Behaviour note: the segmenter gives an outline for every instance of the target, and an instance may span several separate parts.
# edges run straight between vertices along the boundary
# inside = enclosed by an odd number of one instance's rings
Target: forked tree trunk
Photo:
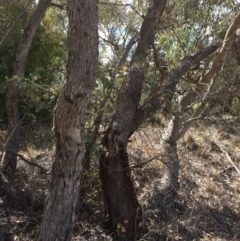
[[[17,49],[16,58],[14,65],[12,76],[12,79],[8,87],[6,102],[6,106],[8,119],[8,137],[6,145],[6,151],[4,159],[4,172],[9,178],[13,177],[16,169],[17,161],[17,156],[19,148],[20,138],[19,134],[20,128],[20,121],[18,107],[18,97],[19,91],[17,85],[17,78],[23,78],[27,59],[30,48],[34,35],[44,16],[46,11],[50,5],[51,0],[39,0],[38,4],[35,10],[30,17],[24,30],[23,35]]]
[[[37,241],[52,241],[59,240],[64,241],[71,240],[73,226],[74,222],[76,205],[79,194],[80,179],[85,151],[84,134],[84,122],[83,118],[85,110],[94,87],[97,75],[98,59],[98,36],[97,27],[98,21],[97,0],[85,1],[87,0],[68,0],[69,34],[69,52],[67,70],[67,82],[58,100],[55,111],[54,123],[55,125],[56,147],[55,160],[52,169],[52,174],[49,193],[46,204],[39,236]]]
[[[147,70],[146,58],[150,49],[153,48],[155,33],[161,16],[166,4],[167,0],[154,0],[145,17],[140,32],[140,36],[136,50],[132,60],[130,72],[128,78],[128,82],[121,101],[117,106],[117,110],[112,120],[112,123],[104,135],[102,142],[105,149],[101,152],[100,165],[100,175],[109,222],[110,229],[115,233],[115,238],[121,240],[135,240],[137,236],[141,236],[140,227],[143,224],[140,224],[142,211],[134,191],[128,159],[127,150],[127,141],[132,131],[135,124],[135,117],[141,96],[142,86]]]
[[[90,167],[90,160],[92,155],[92,151],[97,139],[99,135],[99,131],[102,120],[104,113],[104,108],[111,95],[111,91],[107,93],[107,94],[103,99],[99,106],[98,107],[98,111],[97,116],[94,121],[93,128],[90,141],[86,143],[86,151],[84,161],[84,170],[88,170]],[[132,37],[128,43],[122,56],[116,65],[114,70],[113,71],[110,81],[111,84],[114,85],[118,71],[120,70],[126,61],[128,55],[134,44],[138,41],[139,37],[139,33],[138,33]]]

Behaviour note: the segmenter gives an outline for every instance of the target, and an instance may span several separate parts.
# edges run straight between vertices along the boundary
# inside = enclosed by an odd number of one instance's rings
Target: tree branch
[[[91,154],[92,148],[95,143],[98,136],[100,125],[101,125],[104,112],[104,108],[106,104],[106,103],[110,97],[111,93],[111,91],[107,93],[107,94],[102,101],[99,106],[97,116],[94,121],[94,125],[93,123],[94,128],[92,132],[92,136],[90,142],[87,144],[89,145],[86,152],[85,156],[86,166],[85,166],[87,169],[88,162]],[[117,73],[122,67],[126,61],[128,55],[130,51],[133,46],[138,40],[141,34],[137,33],[130,39],[121,58],[120,59],[117,64],[116,64],[110,80],[110,83],[113,85],[115,81]]]
[[[188,106],[190,102],[195,99],[198,94],[204,90],[206,84],[208,84],[214,77],[214,76],[219,74],[223,68],[227,57],[228,52],[231,48],[233,40],[233,39],[240,24],[240,11],[234,19],[232,23],[229,27],[227,31],[224,39],[220,48],[216,51],[217,53],[216,57],[215,58],[209,71],[204,75],[200,78],[199,82],[196,86],[193,91],[189,92],[182,100],[181,103],[182,109],[184,109]]]
[[[66,10],[66,4],[61,4],[63,5],[57,4],[52,2],[50,5],[50,7],[55,7],[59,9],[67,11]]]
[[[1,47],[12,32],[19,21],[22,17],[26,10],[28,6],[32,0],[28,0],[25,4],[24,6],[18,15],[13,21],[11,26],[10,27],[7,31],[5,35],[1,41],[0,43],[0,47]]]
[[[99,2],[99,4],[112,5],[120,7],[127,7],[128,6],[136,13],[141,17],[144,19],[146,17],[140,13],[138,13],[140,12],[136,10],[132,5],[133,4],[122,4],[116,3],[110,2],[112,3],[108,2],[101,2],[103,1]]]
[[[232,160],[228,153],[221,147],[223,146],[221,146],[215,142],[215,143],[222,152],[224,153],[228,160],[232,165],[238,173],[240,176],[240,170],[239,169]]]
[[[18,157],[23,161],[30,165],[32,165],[39,168],[45,172],[47,172],[47,169],[46,169],[41,166],[37,164],[27,160],[25,157],[20,154],[18,154]]]
[[[137,129],[145,119],[145,116],[149,116],[150,114],[154,113],[166,104],[172,97],[176,90],[176,87],[179,83],[182,77],[190,68],[209,56],[213,54],[219,48],[219,43],[214,43],[195,52],[194,54],[187,56],[181,60],[177,66],[171,71],[161,87],[155,92],[151,94],[146,102],[148,104],[138,109],[135,119],[135,125],[133,131]]]

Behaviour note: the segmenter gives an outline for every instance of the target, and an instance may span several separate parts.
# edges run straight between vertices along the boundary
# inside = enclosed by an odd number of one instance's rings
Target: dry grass
[[[131,138],[132,142],[129,145],[129,151],[130,163],[133,168],[132,174],[137,194],[144,210],[144,217],[150,231],[143,237],[141,241],[173,241],[177,240],[188,241],[240,241],[240,175],[227,159],[225,154],[219,149],[219,145],[227,152],[236,166],[240,167],[240,160],[239,156],[240,148],[240,123],[238,119],[224,117],[220,120],[215,119],[200,121],[191,128],[179,142],[179,155],[181,167],[179,181],[179,190],[173,206],[168,206],[165,213],[158,209],[147,205],[147,197],[151,195],[154,186],[162,176],[161,154],[159,148],[159,141],[161,137],[161,131],[158,126],[148,126],[140,130]],[[20,161],[17,175],[18,185],[33,193],[35,204],[31,209],[24,213],[20,211],[8,209],[4,203],[0,201],[0,226],[2,233],[10,233],[14,240],[35,240],[39,228],[45,196],[47,192],[47,186],[50,177],[49,172],[44,173],[36,167],[31,166]],[[77,211],[73,240],[112,240],[104,227],[104,214],[100,184],[98,176],[98,163],[97,159],[92,162],[91,170],[85,176],[84,183],[81,193],[83,198],[79,203]],[[26,158],[41,165],[50,171],[54,152],[47,149],[36,148],[32,145],[25,145],[23,154]]]

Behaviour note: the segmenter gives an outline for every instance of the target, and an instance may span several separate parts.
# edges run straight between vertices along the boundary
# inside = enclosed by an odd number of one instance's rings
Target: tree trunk
[[[107,93],[107,94],[102,101],[98,107],[98,113],[93,125],[93,129],[90,141],[86,143],[86,151],[84,159],[84,170],[88,170],[90,167],[90,161],[92,154],[92,150],[99,134],[99,129],[102,122],[102,120],[104,113],[104,108],[111,94],[111,91]],[[116,65],[111,77],[110,82],[113,85],[115,82],[116,76],[118,72],[122,67],[126,61],[128,55],[134,44],[138,41],[139,37],[139,33],[137,33],[130,39],[122,56]]]
[[[18,46],[16,57],[13,70],[12,79],[8,87],[6,102],[6,106],[8,119],[8,137],[6,145],[6,151],[4,159],[4,173],[10,178],[14,177],[15,172],[17,163],[17,156],[19,148],[20,136],[19,137],[20,125],[20,121],[18,107],[18,96],[19,90],[18,90],[16,78],[23,78],[24,75],[27,58],[29,52],[33,37],[44,16],[46,11],[50,5],[51,0],[40,0],[35,10],[30,17],[24,30],[22,38]]]
[[[135,240],[137,236],[142,235],[139,231],[142,211],[137,199],[132,182],[127,152],[127,142],[128,138],[131,134],[135,121],[135,116],[141,96],[142,88],[142,84],[144,80],[147,69],[146,59],[148,52],[153,46],[155,34],[159,20],[165,7],[167,1],[154,0],[145,17],[140,32],[140,37],[131,65],[131,69],[128,77],[129,79],[124,93],[122,99],[118,105],[117,110],[112,119],[112,123],[104,135],[102,142],[105,149],[101,151],[100,166],[100,177],[104,195],[104,199],[109,220],[109,227],[115,234],[115,238],[122,240]]]
[[[194,89],[189,91],[178,104],[179,109],[178,113],[176,113],[174,118],[170,122],[167,128],[163,132],[162,139],[161,137],[160,143],[162,154],[162,160],[164,164],[164,173],[163,177],[160,182],[160,185],[156,189],[158,194],[154,196],[155,200],[153,202],[158,208],[165,204],[163,202],[169,203],[175,193],[178,184],[179,170],[179,162],[177,150],[177,141],[183,136],[190,126],[189,123],[193,120],[201,115],[205,108],[205,104],[207,99],[207,95],[211,92],[216,84],[216,77],[221,70],[226,60],[228,52],[232,43],[232,39],[239,25],[240,21],[240,12],[235,18],[232,23],[229,27],[222,45],[217,52],[216,56],[210,68],[207,73],[203,74],[199,82],[200,83],[204,83],[209,85],[207,91],[204,91],[203,85],[197,85]],[[192,116],[187,121],[185,110],[202,94],[201,104]],[[178,75],[175,81],[179,79],[183,75]],[[175,70],[168,76],[170,77],[174,75]],[[171,90],[171,82],[169,82],[169,90]],[[176,84],[172,80],[172,85]],[[198,55],[195,55],[194,61]],[[186,59],[182,61],[183,65]],[[168,82],[170,78],[168,78]]]
[[[165,167],[165,169],[162,180],[163,186],[162,188],[168,192],[171,190],[175,190],[177,186],[179,173],[179,162],[177,150],[177,142],[179,138],[179,136],[181,121],[178,117],[173,121],[171,120],[168,126],[164,131],[160,141],[160,143],[162,154],[162,160]]]
[[[83,116],[96,81],[98,62],[98,40],[97,25],[98,23],[97,0],[86,1],[84,0],[68,0],[69,32],[69,52],[67,70],[67,82],[58,100],[55,111],[54,124],[55,124],[56,148],[55,160],[52,169],[52,175],[49,193],[46,204],[41,227],[38,239],[40,241],[71,240],[72,230],[74,222],[76,205],[79,195],[80,177],[83,165],[83,160],[85,152],[84,133],[84,123]]]
[[[131,178],[131,173],[129,165],[127,152],[122,143],[117,141],[119,137],[119,131],[109,128],[104,134],[104,139],[103,137],[102,143],[106,148],[106,150],[101,152],[100,161],[100,175],[102,187],[104,195],[104,200],[106,211],[108,215],[109,222],[109,226],[110,230],[115,232],[115,238],[122,240],[135,240],[136,237],[140,235],[140,233],[136,233],[140,230],[138,226],[141,220],[142,211],[137,199],[134,191],[134,187]]]

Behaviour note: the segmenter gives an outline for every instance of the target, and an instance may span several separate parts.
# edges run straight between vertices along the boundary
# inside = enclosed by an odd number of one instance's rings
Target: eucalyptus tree
[[[9,177],[13,176],[16,169],[17,157],[19,146],[19,140],[20,122],[18,104],[18,98],[19,90],[16,84],[17,80],[23,78],[25,70],[26,63],[30,48],[34,35],[44,16],[46,11],[50,5],[51,1],[49,0],[40,0],[35,10],[30,17],[25,28],[21,39],[17,49],[15,62],[14,63],[11,82],[9,81],[6,100],[6,106],[8,118],[8,138],[5,146],[6,150],[4,160],[4,173]]]
[[[175,46],[170,46],[170,57],[166,51],[165,61],[173,56],[177,56],[172,60],[175,61],[182,55],[184,56],[169,73],[157,91],[158,98],[157,102],[153,101],[154,109],[159,108],[168,102],[168,117],[170,117],[169,123],[163,132],[160,142],[160,146],[162,154],[162,159],[165,169],[162,177],[160,181],[156,186],[161,187],[157,195],[155,201],[163,200],[167,201],[166,195],[172,199],[173,195],[177,189],[179,173],[179,164],[177,142],[185,133],[193,121],[201,118],[211,98],[223,85],[222,80],[229,67],[225,65],[227,62],[228,56],[234,48],[234,43],[236,39],[236,31],[239,26],[239,13],[233,12],[231,7],[227,8],[225,4],[219,1],[212,4],[206,2],[204,7],[200,5],[203,9],[199,8],[199,12],[190,17],[195,21],[189,21],[189,15],[181,20],[185,20],[183,25],[172,30],[173,35],[168,35],[170,42],[175,35]],[[170,44],[167,41],[162,39],[160,43]],[[217,24],[221,18],[221,27]],[[176,7],[176,11],[183,10]],[[209,24],[213,21],[214,25]],[[173,11],[173,17],[176,16]],[[189,54],[195,50],[195,53]],[[172,50],[176,47],[176,51]],[[228,92],[225,85],[226,92]]]
[[[1,107],[0,116],[0,120],[3,121],[7,119],[6,115],[6,100],[5,102],[6,96],[5,90],[6,84],[6,78],[10,77],[12,73],[13,68],[14,56],[16,52],[17,46],[21,38],[22,33],[21,32],[27,20],[28,15],[28,11],[30,7],[30,1],[26,1],[24,5],[21,3],[15,3],[14,5],[12,1],[5,1],[1,7],[1,12],[0,16],[1,20],[0,27],[0,40],[1,38],[0,44],[1,48],[0,49],[0,61],[1,59],[0,72],[1,83],[0,86],[0,101]]]
[[[163,17],[152,33],[148,32],[149,39],[143,39],[142,28],[149,20],[147,14],[144,18],[136,51],[131,54],[131,61],[124,77],[125,81],[117,100],[116,110],[110,122],[109,126],[103,134],[102,147],[100,162],[100,176],[111,229],[116,231],[117,235],[120,239],[133,238],[135,232],[133,227],[141,217],[141,209],[135,196],[131,178],[131,173],[128,162],[127,149],[127,141],[129,137],[148,118],[158,111],[167,116],[170,120],[159,141],[163,155],[162,160],[166,165],[164,171],[163,177],[160,181],[159,195],[163,197],[162,201],[166,200],[167,193],[172,201],[177,187],[179,168],[177,142],[189,127],[192,122],[200,117],[206,107],[210,94],[216,90],[216,79],[221,77],[221,71],[225,66],[227,55],[232,48],[236,29],[237,18],[230,24],[237,10],[235,1],[224,2],[220,1],[174,1],[168,1]],[[146,55],[142,65],[136,64],[138,49],[144,41],[147,47]],[[149,43],[156,30],[155,42]],[[192,109],[195,102],[200,103],[197,109]],[[156,202],[161,199],[157,194]],[[154,61],[155,66],[151,66]]]
[[[2,14],[13,15],[12,24],[9,30],[7,22],[1,21],[3,31],[1,33],[3,43],[0,49],[1,57],[0,74],[0,78],[6,80],[1,82],[1,90],[0,97],[3,104],[1,107],[1,122],[6,122],[6,110],[5,103],[7,102],[9,120],[13,115],[16,120],[14,122],[18,123],[15,127],[13,121],[9,121],[9,132],[5,147],[6,153],[4,163],[4,170],[7,175],[12,177],[16,168],[16,157],[18,153],[19,138],[24,139],[18,135],[21,128],[21,121],[17,121],[17,119],[21,120],[25,117],[32,118],[51,116],[52,110],[57,98],[59,86],[61,86],[65,70],[66,50],[66,32],[63,28],[64,24],[59,24],[59,19],[64,19],[64,11],[58,7],[50,8],[46,15],[46,9],[38,9],[35,1],[25,1],[18,3],[10,1],[4,6]],[[5,96],[7,85],[9,91],[14,88],[15,94],[12,93]],[[17,98],[15,102],[10,100],[13,96]],[[44,8],[53,6],[51,2]],[[11,109],[14,105],[15,112]],[[17,72],[21,67],[21,71]]]
[[[146,8],[142,7],[145,5],[135,1],[131,4],[122,2],[109,1],[99,2],[99,59],[100,65],[97,86],[91,99],[86,117],[87,120],[86,125],[86,143],[85,166],[87,170],[90,166],[90,161],[96,152],[97,147],[96,143],[99,137],[100,126],[104,126],[111,120],[111,114],[116,107],[116,103],[119,98],[119,88],[121,91],[126,83],[124,74],[128,71],[129,65],[129,60],[135,45],[139,38],[139,26],[144,18],[141,14],[146,13]]]
[[[51,181],[49,193],[47,199],[41,227],[38,239],[43,241],[64,240],[71,240],[72,230],[74,221],[76,205],[78,200],[81,174],[85,150],[84,133],[84,114],[96,82],[98,66],[98,19],[97,0],[88,1],[82,0],[68,0],[69,38],[69,49],[67,69],[67,79],[60,95],[55,109],[54,122],[54,130],[56,138],[56,146],[55,159],[52,168]]]
[[[112,231],[117,230],[117,235],[120,240],[132,240],[136,238],[137,232],[140,223],[142,219],[142,211],[135,194],[131,177],[131,173],[126,149],[128,138],[131,134],[132,128],[134,124],[134,118],[137,111],[141,96],[143,81],[144,81],[147,70],[146,60],[148,51],[153,47],[156,30],[167,1],[153,1],[143,21],[140,31],[140,35],[136,49],[131,62],[131,65],[123,95],[119,102],[115,113],[107,130],[105,131],[102,143],[105,149],[101,152],[100,163],[100,177],[104,194],[104,199],[106,203],[108,216],[109,216],[109,224]],[[118,224],[120,223],[122,228],[118,229]]]

